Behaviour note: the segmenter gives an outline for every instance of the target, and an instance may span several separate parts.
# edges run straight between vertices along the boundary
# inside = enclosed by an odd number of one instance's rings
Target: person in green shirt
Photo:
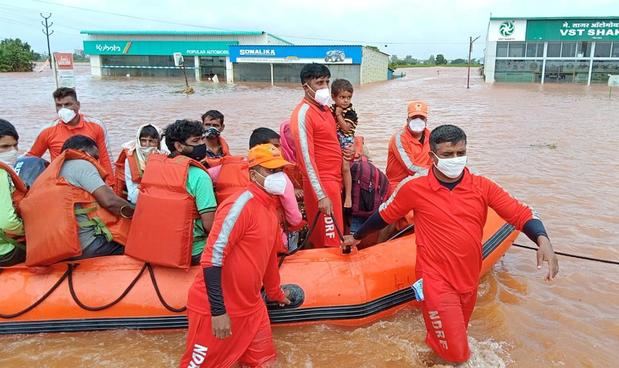
[[[24,244],[18,239],[24,235],[24,229],[22,220],[17,213],[12,197],[13,193],[16,189],[12,179],[11,174],[6,170],[12,170],[17,159],[19,136],[14,126],[6,120],[0,119],[0,161],[10,168],[0,166],[0,267],[8,267],[25,261],[26,252]]]
[[[201,218],[194,220],[193,232],[192,265],[196,265],[200,263],[200,258],[205,246],[206,237],[212,226],[217,205],[216,198],[214,193],[212,180],[206,171],[200,168],[194,166],[190,166],[187,176],[186,188],[188,193],[195,198],[196,208]],[[166,144],[171,153],[168,157],[175,157],[181,155],[186,156],[199,162],[205,158],[207,149],[203,126],[200,121],[186,120],[178,120],[166,128],[164,134]]]

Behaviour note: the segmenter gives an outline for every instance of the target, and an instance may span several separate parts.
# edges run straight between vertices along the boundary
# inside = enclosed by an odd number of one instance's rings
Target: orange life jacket
[[[65,161],[79,159],[88,161],[96,167],[103,180],[108,175],[106,170],[92,157],[82,152],[73,150],[66,150],[52,162],[48,168],[38,177],[20,204],[20,208],[25,228],[27,247],[26,266],[49,265],[61,260],[82,255],[82,250],[78,235],[78,227],[93,227],[110,241],[112,240],[125,245],[130,224],[129,220],[115,215],[100,206],[93,195],[78,187],[71,185],[60,175],[60,171]],[[75,214],[86,214],[90,220],[85,223],[77,223]],[[80,204],[83,208],[76,209],[75,204]]]
[[[8,165],[1,161],[0,162],[0,169],[7,172],[13,184],[14,190],[12,194],[12,198],[13,206],[17,214],[20,215],[19,206],[21,201],[27,193],[27,187],[11,166]],[[24,244],[24,237],[6,233],[0,229],[0,240],[3,240],[14,245],[20,244]]]
[[[227,143],[224,138],[220,136],[219,138],[220,146],[221,144],[222,157],[218,158],[205,158],[202,162],[206,167],[211,168],[220,165],[223,158],[230,155],[230,152],[229,147]]]
[[[226,198],[239,191],[246,188],[249,183],[249,170],[247,158],[242,156],[226,156],[221,159],[221,167],[219,175],[217,179],[214,183],[214,187],[217,201],[217,203],[222,203]]]
[[[186,269],[190,267],[193,242],[194,219],[199,218],[194,198],[186,189],[189,167],[194,166],[207,171],[200,163],[185,156],[180,155],[174,158],[168,158],[165,154],[153,154],[148,156],[146,168],[141,181],[139,199],[133,217],[131,229],[125,249],[125,254],[153,264]]]
[[[127,149],[123,149],[115,163],[115,183],[114,190],[117,195],[127,200],[127,189],[125,179],[125,169],[126,171],[125,162],[128,158],[129,168],[131,172],[132,181],[138,185],[141,181],[142,173],[138,167],[137,158],[134,151],[130,153]]]

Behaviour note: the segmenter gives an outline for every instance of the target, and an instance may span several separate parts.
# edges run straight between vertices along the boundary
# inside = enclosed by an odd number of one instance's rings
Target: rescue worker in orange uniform
[[[430,132],[427,127],[428,111],[427,103],[420,101],[413,101],[408,104],[408,115],[406,125],[391,137],[388,148],[388,153],[386,170],[386,174],[390,182],[392,192],[399,183],[408,176],[421,175],[426,175],[432,164],[429,154],[430,150],[429,141]]]
[[[300,76],[304,91],[304,98],[296,107],[291,116],[290,128],[295,142],[296,159],[303,177],[304,201],[308,223],[313,224],[317,215],[318,219],[310,237],[311,244],[315,247],[336,247],[340,245],[336,227],[343,230],[342,185],[342,162],[343,156],[337,136],[336,122],[330,108],[331,98],[329,87],[330,70],[324,65],[314,63],[305,65],[301,71]]]
[[[26,265],[47,265],[69,258],[78,259],[109,255],[122,254],[134,209],[130,203],[116,195],[104,181],[108,173],[99,163],[99,152],[96,142],[89,137],[78,135],[70,138],[64,143],[61,153],[37,179],[20,205],[25,228],[27,247]]]
[[[205,113],[201,117],[205,132],[207,152],[203,163],[209,168],[218,165],[223,157],[230,155],[229,147],[225,139],[221,135],[221,134],[225,128],[224,119],[224,115],[217,110],[210,110]]]
[[[107,130],[104,124],[98,120],[80,113],[80,104],[75,90],[71,88],[61,87],[53,92],[53,96],[58,116],[58,118],[48,126],[42,129],[29,151],[26,154],[30,156],[42,157],[48,150],[52,161],[60,155],[61,149],[65,141],[69,138],[76,135],[82,135],[93,139],[96,143],[99,154],[99,162],[108,175],[106,181],[110,186],[114,186],[115,181],[111,158],[112,157],[107,134]]]
[[[198,264],[205,245],[206,237],[211,228],[217,204],[211,179],[200,161],[204,159],[207,151],[203,126],[199,121],[187,120],[178,120],[164,130],[165,142],[171,152],[169,156],[154,153],[149,156],[141,183],[139,196],[126,251],[128,255],[151,263],[173,267],[187,268],[192,264]],[[165,216],[160,215],[163,209]]]
[[[427,331],[426,342],[441,358],[454,363],[461,363],[469,360],[470,352],[467,337],[467,327],[475,305],[482,262],[482,235],[489,207],[518,230],[522,231],[539,246],[537,257],[538,270],[547,261],[549,268],[546,280],[552,280],[558,273],[558,261],[542,222],[527,205],[513,198],[501,187],[489,179],[470,173],[466,167],[467,159],[466,134],[459,128],[452,125],[443,125],[434,129],[429,137],[433,166],[427,176],[406,178],[387,201],[369,218],[353,236],[345,236],[344,246],[356,245],[364,236],[397,220],[413,209],[417,247],[416,270],[417,279],[423,280],[423,295],[422,310]]]
[[[277,188],[283,184],[281,175],[277,175],[288,162],[283,159],[279,150],[271,144],[257,145],[248,152],[250,183],[246,190],[237,193],[220,204],[201,261],[203,272],[199,273],[189,291],[187,310],[189,324],[186,349],[179,367],[209,367],[226,368],[238,363],[243,366],[260,367],[274,360],[276,356],[268,313],[260,292],[263,286],[268,299],[283,305],[291,303],[281,288],[276,252],[279,245],[279,232]]]

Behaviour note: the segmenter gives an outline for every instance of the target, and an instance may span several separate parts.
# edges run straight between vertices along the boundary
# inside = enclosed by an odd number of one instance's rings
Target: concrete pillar
[[[270,65],[270,76],[271,84],[273,87],[274,83],[274,68],[272,62]]]
[[[194,56],[194,68],[195,66],[194,72],[196,81],[201,81],[201,75],[200,60],[199,56]]]
[[[90,59],[91,75],[97,77],[102,77],[101,56],[99,55],[93,55],[89,57],[91,58]]]
[[[592,45],[590,53],[590,63],[589,68],[588,81],[587,85],[589,86],[591,83],[592,74],[593,62],[594,54],[595,52],[596,42],[593,42]]]
[[[541,80],[541,84],[543,85],[545,81],[545,74],[546,64],[547,54],[548,42],[544,42],[543,56],[542,71]]]
[[[234,82],[233,69],[233,65],[229,57],[226,57],[226,82],[228,83],[232,83]]]

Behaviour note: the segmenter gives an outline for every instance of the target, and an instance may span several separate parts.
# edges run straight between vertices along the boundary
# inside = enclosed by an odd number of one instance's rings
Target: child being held
[[[342,79],[337,79],[332,83],[331,90],[332,97],[335,102],[331,109],[336,120],[338,140],[342,149],[348,149],[354,146],[354,136],[358,120],[357,115],[352,106],[351,100],[353,93],[353,86],[348,80]],[[350,161],[344,159],[342,166],[342,174],[344,185],[344,215],[350,214],[352,207],[352,180],[350,168]]]

